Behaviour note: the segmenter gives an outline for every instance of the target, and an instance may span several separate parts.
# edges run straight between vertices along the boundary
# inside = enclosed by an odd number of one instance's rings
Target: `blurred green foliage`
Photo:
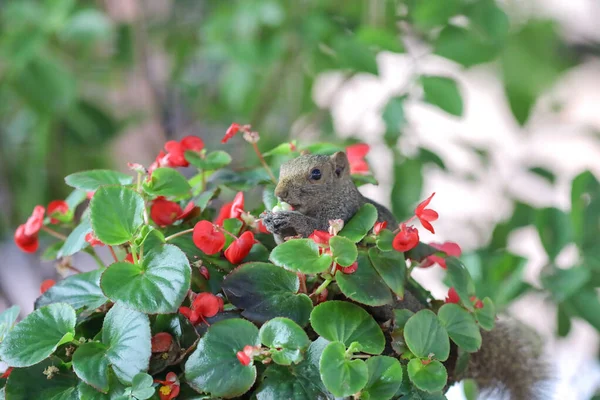
[[[406,53],[406,38],[426,45],[430,52],[468,68],[485,63],[496,63],[515,122],[526,124],[535,101],[573,63],[553,21],[523,18],[518,9],[505,10],[494,0],[316,0],[298,1],[256,0],[250,1],[172,0],[157,12],[152,1],[130,1],[137,13],[131,22],[113,16],[107,2],[64,0],[5,0],[0,12],[0,178],[10,189],[9,227],[26,218],[33,206],[47,199],[65,197],[62,175],[107,164],[106,146],[124,127],[158,119],[167,138],[185,134],[187,128],[200,121],[208,137],[220,137],[231,121],[249,123],[262,134],[261,147],[270,148],[287,136],[291,126],[300,119],[330,139],[334,137],[330,114],[315,105],[312,97],[315,81],[324,71],[342,70],[348,79],[359,73],[378,74],[376,55],[380,52]],[[598,247],[600,189],[594,176],[586,172],[573,182],[573,210],[569,213],[555,209],[538,210],[516,202],[513,217],[497,226],[488,246],[464,258],[478,282],[479,297],[491,296],[501,309],[531,287],[522,280],[526,260],[504,251],[510,232],[527,225],[536,225],[549,258],[548,274],[541,281],[559,305],[559,332],[566,335],[570,316],[581,316],[600,329],[600,303],[594,291],[600,284]],[[386,126],[385,141],[394,152],[392,206],[397,218],[407,217],[421,197],[424,165],[446,169],[441,157],[424,148],[409,157],[397,144],[406,125],[403,104],[414,92],[397,93],[381,111]],[[464,113],[460,87],[451,77],[414,75],[412,85],[423,88],[420,99],[456,117]],[[145,77],[152,89],[154,106],[137,115],[124,115],[109,99],[134,73]],[[560,250],[573,241],[578,247],[582,261],[577,268],[561,270],[553,264]],[[166,74],[154,74],[150,57],[165,59]],[[539,168],[533,172],[553,181],[553,175]]]

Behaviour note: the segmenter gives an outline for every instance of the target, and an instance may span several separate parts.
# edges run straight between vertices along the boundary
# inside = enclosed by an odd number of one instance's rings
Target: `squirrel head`
[[[322,205],[330,200],[338,202],[344,201],[339,198],[334,198],[336,193],[342,193],[346,191],[340,189],[345,186],[354,185],[350,177],[350,168],[348,158],[344,152],[338,152],[330,156],[305,154],[287,162],[282,165],[280,171],[279,182],[275,190],[275,195],[283,201],[293,206],[296,211],[305,214],[317,213]]]

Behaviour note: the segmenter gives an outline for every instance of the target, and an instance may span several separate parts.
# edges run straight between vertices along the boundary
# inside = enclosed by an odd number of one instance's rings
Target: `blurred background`
[[[48,239],[37,254],[25,255],[13,243],[14,229],[26,220],[35,205],[63,198],[70,192],[62,177],[82,169],[107,168],[127,171],[127,161],[150,165],[165,141],[192,134],[203,138],[209,149],[225,148],[239,164],[256,160],[241,140],[221,146],[220,140],[230,122],[249,123],[262,135],[259,145],[265,151],[284,141],[350,143],[360,141],[372,146],[367,158],[379,185],[363,185],[363,193],[391,207],[399,219],[409,215],[417,202],[436,191],[431,207],[440,213],[435,236],[422,234],[423,242],[452,240],[463,246],[463,260],[478,283],[478,297],[491,296],[501,311],[533,326],[545,338],[556,381],[553,399],[600,399],[599,335],[600,325],[600,183],[600,3],[595,0],[229,0],[5,0],[0,2],[0,311],[12,304],[20,304],[23,316],[31,311],[42,280],[57,277],[56,261],[40,261],[40,256],[52,241]],[[446,292],[441,268],[436,267],[419,271],[416,277],[442,299]],[[448,399],[464,399],[460,386],[450,390]],[[93,268],[85,257],[74,262],[82,269]]]

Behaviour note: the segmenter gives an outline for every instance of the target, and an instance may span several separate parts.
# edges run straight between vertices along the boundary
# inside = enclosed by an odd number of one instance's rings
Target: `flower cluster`
[[[211,293],[204,292],[196,294],[191,292],[191,303],[190,307],[183,306],[179,308],[179,312],[189,319],[192,324],[196,325],[202,322],[208,325],[208,323],[205,318],[210,318],[215,316],[218,312],[223,311],[224,302],[222,298],[214,295]]]
[[[165,143],[164,150],[161,150],[156,158],[154,163],[152,163],[148,169],[149,173],[152,173],[156,168],[165,167],[185,167],[189,166],[189,162],[185,159],[185,151],[199,152],[204,149],[204,143],[201,138],[194,136],[186,136],[180,141],[169,141]]]
[[[61,222],[67,222],[73,217],[72,212],[69,208],[68,204],[63,200],[55,200],[50,202],[46,208],[40,205],[35,206],[32,214],[25,223],[19,226],[16,231],[14,237],[15,242],[22,251],[29,253],[35,252],[39,246],[39,242],[38,238],[40,230],[44,229],[44,219],[46,212],[49,218],[48,222],[51,224],[57,224]]]

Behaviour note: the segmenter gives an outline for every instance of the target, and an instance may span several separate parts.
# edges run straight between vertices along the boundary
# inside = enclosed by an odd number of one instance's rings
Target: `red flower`
[[[373,229],[373,233],[376,235],[377,235],[383,230],[387,227],[387,221],[383,221],[381,222],[376,222]]]
[[[10,375],[13,369],[13,367],[9,367],[1,376],[0,374],[0,379],[7,379]]]
[[[474,305],[474,306],[476,309],[480,309],[484,307],[484,305],[482,301],[478,299],[477,300]]]
[[[261,219],[257,220],[257,225],[258,231],[259,233],[263,233],[267,234],[270,233],[263,223]]]
[[[313,240],[316,243],[322,245],[329,245],[329,239],[334,236],[329,233],[329,232],[317,230],[314,230],[312,234],[310,234],[308,238]]]
[[[234,264],[239,264],[250,252],[255,242],[254,234],[250,231],[246,231],[227,248],[224,254],[228,261]]]
[[[358,268],[358,263],[356,260],[353,264],[347,267],[343,267],[339,265],[336,262],[336,269],[341,271],[342,273],[347,274],[353,274]]]
[[[429,245],[445,253],[449,256],[459,257],[461,254],[461,249],[457,243],[451,242],[445,242],[441,244],[435,243],[430,243]],[[436,263],[440,265],[442,268],[446,269],[446,262],[444,257],[441,257],[434,254],[427,257],[420,266],[422,268],[427,268],[431,266]]]
[[[401,225],[401,229],[398,233],[393,240],[392,245],[395,250],[401,252],[405,252],[410,250],[417,246],[419,239],[418,230],[412,226],[406,226],[403,222]]]
[[[151,218],[158,226],[164,227],[173,224],[178,218],[182,211],[181,207],[176,203],[165,199],[164,197],[160,196],[152,202],[150,213]]]
[[[363,143],[359,143],[347,147],[346,151],[350,166],[350,174],[369,174],[369,167],[365,159],[365,157],[370,149],[370,145]]]
[[[216,225],[221,226],[223,225],[224,220],[230,218],[232,205],[233,205],[233,202],[229,202],[224,204],[221,208],[217,217],[214,222]]]
[[[51,279],[47,279],[42,282],[40,286],[40,293],[42,294],[44,293],[53,286],[55,285],[56,281]]]
[[[246,366],[250,364],[254,356],[260,354],[260,346],[254,347],[255,346],[245,345],[242,351],[237,352],[236,356],[242,365]]]
[[[226,143],[239,132],[240,128],[240,125],[236,123],[232,123],[228,129],[227,130],[221,142]]]
[[[161,332],[154,335],[151,339],[151,345],[152,349],[150,350],[154,353],[161,352],[167,352],[170,348],[173,341],[171,334],[165,332]]]
[[[174,372],[170,372],[166,374],[166,379],[164,381],[158,380],[153,381],[162,384],[159,390],[159,394],[160,400],[171,400],[177,397],[180,391],[180,383],[177,376]]]
[[[47,207],[47,212],[49,216],[63,216],[67,214],[69,210],[69,206],[65,201],[61,200],[54,200],[49,203]],[[50,221],[53,224],[57,224],[61,222],[61,221],[55,218],[51,218]]]
[[[166,142],[164,146],[166,153],[161,150],[158,155],[154,163],[149,168],[150,173],[155,169],[161,167],[185,167],[189,166],[189,162],[185,158],[185,151],[191,151],[200,152],[204,147],[204,143],[201,138],[194,136],[187,136],[178,142],[173,140]]]
[[[247,366],[251,363],[252,359],[245,353],[242,351],[238,351],[236,355],[238,359],[243,366]]]
[[[189,319],[192,324],[196,325],[200,322],[204,322],[208,325],[205,319],[205,316],[209,318],[215,316],[218,312],[223,310],[223,299],[208,292],[203,292],[196,295],[193,300],[190,307],[183,306],[179,308],[179,312]]]
[[[439,215],[437,212],[431,209],[424,209],[430,202],[432,198],[435,194],[435,191],[432,195],[418,205],[415,210],[415,213],[424,228],[428,230],[432,233],[435,233],[434,229],[430,222],[432,222],[438,219]]]
[[[123,261],[126,262],[132,263],[132,264],[134,263],[133,259],[133,255],[130,253],[128,254],[127,254]]]
[[[204,143],[202,139],[196,136],[187,136],[183,138],[182,138],[181,142],[180,142],[183,147],[185,151],[190,151],[199,152],[204,149]]]
[[[205,220],[201,220],[195,226],[193,232],[193,241],[196,246],[205,253],[209,255],[215,254],[221,251],[225,244],[225,236],[214,224]]]
[[[89,191],[87,192],[86,193],[86,198],[89,200],[91,200],[95,193],[95,191]]]
[[[450,287],[448,291],[448,294],[445,300],[445,303],[453,303],[457,304],[460,302],[460,298],[454,287]]]
[[[244,210],[244,196],[243,192],[238,192],[235,197],[232,203],[229,218],[239,218]]]
[[[104,246],[104,243],[99,240],[95,235],[94,232],[88,232],[85,237],[85,241],[91,245],[92,246]]]
[[[34,209],[31,216],[28,219],[25,224],[20,225],[15,232],[14,239],[18,247],[24,252],[31,253],[35,252],[39,246],[38,236],[39,232],[43,225],[45,211],[44,207],[38,205]]]

